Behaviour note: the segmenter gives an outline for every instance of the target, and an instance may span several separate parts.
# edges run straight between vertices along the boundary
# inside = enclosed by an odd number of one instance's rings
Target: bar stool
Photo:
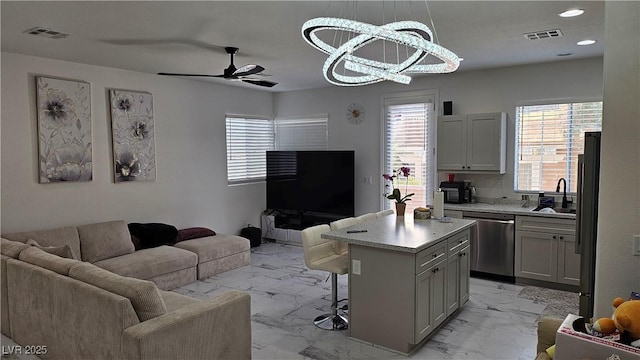
[[[386,216],[395,214],[393,213],[395,212],[391,209],[387,209],[387,210],[380,211],[376,213],[375,214],[377,218],[380,218]]]
[[[338,314],[338,292],[337,275],[342,275],[348,273],[348,265],[349,263],[348,254],[340,254],[335,251],[334,241],[321,238],[321,234],[331,230],[329,225],[323,224],[304,229],[301,233],[304,253],[305,264],[309,269],[327,271],[331,273],[332,287],[332,296],[331,313],[320,315],[314,319],[314,324],[318,327],[325,330],[344,330],[348,328],[348,317]]]
[[[348,227],[353,226],[359,223],[357,219],[358,218],[350,217],[331,222],[330,224],[331,230],[337,230]],[[344,242],[340,241],[335,241],[335,247],[338,254],[348,254],[348,244]]]
[[[368,213],[360,216],[356,217],[356,220],[360,223],[367,221],[372,220],[376,218],[376,214],[374,213]]]

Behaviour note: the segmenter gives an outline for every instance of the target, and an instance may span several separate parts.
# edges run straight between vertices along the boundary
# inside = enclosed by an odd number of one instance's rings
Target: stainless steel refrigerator
[[[588,320],[593,316],[594,302],[596,248],[597,238],[598,204],[601,136],[601,132],[585,132],[584,154],[578,156],[578,174],[576,216],[576,235],[575,252],[581,255],[580,262],[580,278],[579,315]]]

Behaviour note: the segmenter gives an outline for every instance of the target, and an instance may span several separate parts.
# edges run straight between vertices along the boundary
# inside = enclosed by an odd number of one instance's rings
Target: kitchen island
[[[323,238],[343,241],[349,244],[350,269],[349,274],[349,336],[353,339],[392,350],[407,355],[412,353],[469,299],[469,246],[470,228],[476,221],[452,218],[450,222],[441,222],[435,219],[415,220],[410,216],[386,216],[364,222],[351,227],[322,234]],[[352,233],[353,230],[367,230],[363,232]]]

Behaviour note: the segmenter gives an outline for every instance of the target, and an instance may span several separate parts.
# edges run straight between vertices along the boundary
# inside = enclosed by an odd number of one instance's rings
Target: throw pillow
[[[192,227],[178,230],[178,235],[175,243],[187,240],[216,235],[215,231],[204,227]]]
[[[0,252],[4,255],[12,258],[17,259],[21,251],[29,247],[29,246],[24,243],[16,241],[12,241],[4,238],[1,238]]]
[[[32,239],[28,239],[26,243],[27,245],[34,246],[48,253],[59,256],[63,258],[67,258],[77,260],[79,260],[70,246],[66,244],[61,246],[53,247],[42,246]]]
[[[133,244],[136,251],[141,249],[140,239],[136,236],[132,234],[131,235],[131,239]]]
[[[163,245],[171,245],[175,244],[178,231],[176,227],[171,225],[159,223],[130,223],[128,226],[130,234],[137,237],[140,241],[140,248],[143,249],[157,247]]]

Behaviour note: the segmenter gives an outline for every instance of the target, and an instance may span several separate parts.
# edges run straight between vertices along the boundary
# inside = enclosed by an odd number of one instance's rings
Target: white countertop
[[[565,213],[547,213],[536,211],[530,211],[535,208],[535,206],[523,207],[519,204],[507,203],[501,203],[497,202],[496,204],[482,203],[447,204],[443,205],[446,210],[473,211],[491,213],[496,213],[532,216],[554,218],[573,219],[577,218],[575,214]]]
[[[402,218],[391,215],[363,222],[354,226],[322,234],[321,238],[344,241],[348,243],[385,249],[412,253],[416,253],[439,241],[444,239],[457,232],[475,225],[475,220],[453,219],[446,223],[435,219],[419,220],[414,220],[412,215],[408,214]],[[355,233],[347,233],[348,230],[367,230],[367,232]]]

